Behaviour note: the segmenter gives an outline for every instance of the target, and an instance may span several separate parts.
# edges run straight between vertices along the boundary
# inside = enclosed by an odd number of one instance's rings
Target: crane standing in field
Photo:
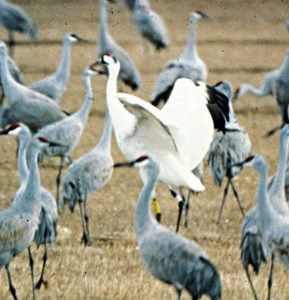
[[[63,44],[62,55],[60,63],[58,68],[56,72],[49,76],[43,79],[33,83],[28,86],[30,90],[31,89],[45,95],[53,100],[58,104],[63,94],[66,90],[67,86],[70,76],[70,60],[71,44],[77,42],[83,41],[83,39],[73,33],[68,32],[65,36],[63,40]]]
[[[28,36],[30,36],[33,42],[37,41],[38,37],[37,30],[37,26],[25,12],[19,7],[4,0],[0,0],[0,23],[8,30],[9,36],[9,46],[11,50],[11,55],[13,58],[14,52],[14,48],[15,44],[14,37],[14,30]]]
[[[48,260],[48,252],[47,245],[53,245],[56,237],[57,231],[56,232],[57,222],[57,207],[55,199],[49,191],[41,186],[40,187],[40,200],[41,212],[39,218],[39,225],[36,231],[34,239],[38,249],[42,243],[44,246],[43,264],[40,278],[38,282],[35,287],[38,289],[41,287],[42,283],[47,284],[47,282],[44,278],[44,274],[47,258]],[[21,123],[14,123],[8,128],[0,133],[0,135],[3,134],[13,135],[17,136],[19,142],[18,159],[18,168],[20,183],[20,187],[16,194],[13,197],[13,202],[16,203],[21,199],[25,190],[27,182],[29,175],[29,171],[27,163],[27,155],[29,143],[31,139],[31,134],[29,128],[25,124]]]
[[[166,26],[162,18],[154,11],[151,8],[148,0],[136,0],[134,5],[133,14],[134,19],[137,29],[141,35],[155,46],[156,50],[160,50],[167,47],[169,43],[169,40],[167,31]]]
[[[32,254],[30,249],[30,245],[35,235],[35,233],[38,227],[40,211],[40,204],[39,200],[40,194],[40,179],[37,161],[40,150],[48,145],[55,146],[56,144],[49,141],[42,137],[31,140],[28,159],[30,170],[25,190],[22,195],[17,201],[13,202],[11,206],[0,212],[0,270],[3,266],[6,268],[9,284],[9,288],[14,300],[17,300],[16,291],[12,283],[10,271],[10,264],[14,256],[18,255],[23,251],[28,248],[31,271],[33,299],[35,299],[34,283],[33,260]]]
[[[90,109],[93,102],[93,94],[91,86],[91,77],[98,74],[102,74],[103,72],[97,70],[92,66],[85,68],[83,73],[82,78],[86,94],[82,106],[73,114],[63,120],[56,122],[45,127],[40,130],[35,136],[43,136],[49,139],[57,142],[62,145],[59,147],[47,147],[41,152],[40,157],[41,161],[45,156],[60,156],[61,161],[58,173],[56,180],[57,186],[57,206],[59,203],[59,191],[61,179],[61,175],[64,164],[70,153],[77,145],[80,138],[85,127]]]
[[[203,249],[195,242],[173,233],[165,227],[161,225],[153,218],[150,207],[151,198],[160,172],[158,165],[154,160],[147,156],[143,156],[133,161],[114,164],[115,167],[127,166],[132,167],[140,167],[146,175],[148,179],[143,188],[140,194],[135,212],[134,224],[139,252],[146,268],[156,278],[175,287],[177,294],[179,300],[181,299],[181,294],[183,289],[187,290],[194,300],[202,297],[202,295],[207,295],[213,300],[221,299],[221,285],[220,276],[217,270],[209,260],[207,255]],[[176,197],[176,193],[172,191],[173,196]]]
[[[55,102],[49,98],[41,94],[31,90],[23,86],[15,81],[10,74],[8,66],[8,57],[7,48],[4,42],[0,41],[0,61],[2,86],[5,96],[8,101],[8,105],[4,106],[4,110],[9,111],[13,115],[14,119],[9,122],[22,122],[25,124],[34,132],[43,127],[44,126],[65,118],[67,114],[61,110]]]
[[[248,136],[244,128],[240,126],[234,113],[231,100],[232,96],[232,89],[231,85],[227,83],[226,85],[221,85],[224,92],[230,100],[230,112],[229,119],[224,129],[217,132],[211,144],[209,151],[208,163],[210,168],[214,183],[220,187],[225,176],[227,179],[227,183],[224,190],[223,198],[218,217],[217,222],[219,224],[224,205],[228,192],[229,186],[231,186],[238,203],[243,216],[244,214],[237,192],[232,181],[234,177],[238,174],[237,170],[230,167],[233,163],[243,160],[248,157],[251,151],[251,144]]]
[[[205,189],[200,181],[191,171],[204,157],[213,138],[214,128],[223,128],[229,115],[229,99],[213,87],[209,87],[200,82],[193,82],[188,79],[179,79],[176,83],[173,91],[166,105],[160,110],[143,100],[133,95],[122,93],[117,93],[117,77],[120,65],[114,58],[105,54],[98,63],[106,66],[110,72],[107,84],[107,104],[111,118],[118,146],[127,159],[133,159],[138,156],[147,153],[160,164],[160,175],[159,180],[170,186],[178,188],[184,187],[196,191],[201,191]],[[141,174],[143,182],[147,181],[146,174]]]
[[[113,162],[110,149],[112,126],[108,110],[106,108],[106,121],[102,136],[99,142],[92,150],[81,157],[71,164],[66,173],[63,179],[61,193],[61,198],[60,202],[63,210],[65,204],[67,203],[72,213],[73,212],[76,204],[78,203],[80,208],[83,231],[83,235],[82,240],[86,246],[90,244],[89,225],[89,218],[87,212],[86,204],[88,195],[96,192],[108,183],[113,173]]]
[[[138,71],[134,65],[129,55],[119,46],[114,42],[109,33],[107,27],[107,19],[106,4],[106,0],[99,0],[100,10],[100,25],[99,29],[98,50],[98,57],[100,57],[106,53],[111,52],[121,64],[121,69],[119,73],[118,79],[123,82],[134,90],[139,89],[141,81],[140,75]]]
[[[196,36],[195,29],[197,21],[203,18],[207,18],[209,16],[204,13],[200,11],[195,11],[191,13],[190,20],[190,31],[187,44],[183,54],[179,58],[169,61],[164,67],[160,73],[156,82],[154,86],[153,91],[151,97],[151,103],[156,107],[162,101],[166,102],[171,94],[173,87],[177,79],[182,78],[186,78],[190,79],[194,81],[206,81],[207,77],[207,68],[205,64],[198,54],[196,43]]]
[[[241,244],[241,256],[242,264],[244,268],[254,296],[257,300],[257,294],[255,290],[250,276],[249,269],[250,264],[253,268],[253,271],[258,275],[262,262],[266,262],[267,245],[266,244],[262,232],[258,226],[258,220],[259,216],[258,203],[249,212],[244,218],[242,225]],[[285,125],[281,131],[280,136],[279,160],[276,174],[274,178],[268,186],[268,192],[271,205],[277,213],[285,217],[289,217],[289,209],[286,200],[285,192],[284,188],[286,175],[286,162],[288,153],[289,137],[289,125]]]

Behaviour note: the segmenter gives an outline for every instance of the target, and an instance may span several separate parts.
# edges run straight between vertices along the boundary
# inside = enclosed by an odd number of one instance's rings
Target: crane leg
[[[16,294],[16,290],[12,283],[12,280],[10,270],[10,263],[8,263],[5,267],[6,270],[9,283],[9,288],[14,300],[17,300],[18,299]]]
[[[252,291],[254,296],[254,300],[258,300],[257,294],[256,292],[252,281],[251,278],[248,268],[245,269],[246,275],[248,280]]]
[[[48,258],[48,253],[46,237],[47,237],[47,228],[45,228],[44,239],[44,249],[43,262],[41,274],[40,278],[35,287],[35,288],[39,290],[40,289],[42,284],[44,284],[45,287],[47,287],[47,283],[48,283],[44,278],[44,274],[45,270],[46,262]]]
[[[179,226],[181,221],[182,211],[183,213],[184,199],[185,199],[182,191],[182,188],[180,188],[180,192],[182,200],[181,201],[180,200],[178,204],[179,208],[178,217],[176,227],[176,232],[180,231],[179,230]]]
[[[9,35],[9,39],[8,43],[9,49],[9,54],[13,59],[14,55],[15,49],[15,44],[14,35],[13,31],[9,31],[8,33]]]
[[[228,190],[230,184],[230,180],[229,177],[226,185],[226,186],[224,190],[223,198],[220,209],[217,221],[217,225],[219,225],[220,221],[224,206],[225,201],[227,196]]]
[[[86,246],[88,242],[87,237],[85,222],[82,206],[82,204],[83,203],[79,202],[80,211],[82,223],[83,231],[83,235],[81,241],[82,244],[83,242],[85,246]]]
[[[188,194],[187,199],[185,205],[185,220],[184,224],[185,228],[188,228],[188,215],[190,203],[190,200],[192,192],[191,190],[188,190]]]
[[[273,280],[273,273],[275,260],[275,256],[273,253],[271,259],[271,264],[270,273],[268,281],[268,295],[267,300],[270,300],[271,298],[271,291]]]
[[[153,209],[156,219],[160,224],[161,222],[161,212],[159,204],[156,198],[153,198],[152,203]]]
[[[177,300],[181,300],[181,298],[182,290],[176,287],[175,288],[177,295]]]
[[[61,159],[61,161],[58,173],[56,180],[57,188],[57,196],[56,194],[57,205],[58,211],[60,211],[59,207],[59,203],[60,187],[61,179],[62,169],[63,169],[66,157],[67,156],[62,156]]]
[[[90,244],[90,240],[89,225],[89,219],[87,211],[86,200],[85,198],[84,205],[84,217],[86,228],[87,237],[87,241],[86,246],[89,246]]]
[[[28,248],[29,261],[31,272],[32,288],[32,290],[33,300],[35,300],[35,295],[34,280],[34,260],[32,252],[30,246]]]
[[[230,180],[230,184],[233,190],[234,196],[235,196],[239,206],[241,212],[243,217],[245,216],[245,214],[240,201],[238,194],[233,184],[232,180]]]

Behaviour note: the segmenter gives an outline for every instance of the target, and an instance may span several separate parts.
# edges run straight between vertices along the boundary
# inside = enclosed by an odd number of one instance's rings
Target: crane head
[[[192,19],[197,20],[204,18],[210,18],[209,15],[199,10],[196,10],[191,14],[191,21],[193,21]]]
[[[81,38],[77,35],[73,33],[68,33],[65,37],[70,43],[79,42],[88,42],[85,39]]]
[[[149,157],[145,155],[143,155],[138,158],[134,160],[130,161],[123,162],[114,164],[114,168],[123,167],[138,167],[142,166],[148,162],[149,161]]]
[[[4,130],[0,132],[0,135],[12,135],[17,136],[21,130],[21,123],[11,123],[9,127]]]
[[[237,87],[234,92],[233,95],[233,100],[235,100],[239,99],[240,91],[240,87]]]

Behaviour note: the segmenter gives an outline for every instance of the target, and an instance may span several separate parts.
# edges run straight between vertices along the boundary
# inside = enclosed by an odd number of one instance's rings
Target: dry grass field
[[[213,84],[222,79],[228,79],[235,87],[242,82],[248,82],[258,87],[264,74],[280,65],[288,48],[289,36],[285,26],[289,11],[289,1],[247,1],[239,0],[233,1],[151,0],[152,7],[165,18],[170,35],[170,47],[157,54],[151,46],[148,53],[144,53],[142,40],[136,31],[130,14],[122,4],[108,6],[111,34],[120,45],[130,53],[142,76],[142,88],[135,94],[148,101],[154,83],[160,70],[167,61],[180,55],[186,43],[189,28],[188,23],[190,11],[199,8],[213,17],[208,20],[200,21],[197,26],[198,52],[208,66],[209,74],[208,83]],[[68,210],[59,217],[59,237],[51,251],[45,275],[49,281],[48,288],[37,291],[37,299],[135,299],[176,299],[174,288],[157,281],[146,272],[137,253],[133,224],[133,216],[137,198],[142,186],[137,170],[117,169],[109,184],[96,194],[89,196],[88,203],[92,241],[92,246],[86,248],[79,243],[82,232],[78,207],[73,215]],[[76,44],[72,46],[72,73],[68,89],[61,101],[61,107],[70,112],[76,111],[84,99],[84,90],[81,80],[82,72],[87,65],[95,61],[98,30],[98,0],[68,0],[64,1],[48,0],[19,0],[14,1],[26,10],[39,25],[39,44],[29,44],[24,36],[16,35],[21,44],[16,49],[15,59],[23,73],[26,85],[55,71],[60,58],[62,38],[67,31],[72,31],[89,40],[88,44]],[[215,225],[223,191],[214,186],[206,163],[205,174],[205,192],[192,198],[188,230],[181,226],[180,233],[198,242],[207,252],[211,260],[221,273],[223,299],[252,299],[251,292],[241,265],[239,248],[240,238],[241,214],[231,192],[227,201],[220,226]],[[264,154],[270,166],[270,176],[276,169],[278,154],[278,134],[269,139],[263,138],[264,132],[281,123],[273,97],[257,99],[249,95],[234,104],[239,121],[245,126],[251,138],[253,152]],[[77,147],[72,154],[73,160],[92,148],[100,138],[104,124],[106,79],[102,77],[93,77],[92,82],[95,99],[85,131]],[[0,209],[4,209],[19,186],[16,165],[16,140],[3,135],[0,139]],[[14,259],[11,265],[12,277],[20,299],[31,299],[30,271],[26,252]],[[244,207],[247,212],[255,203],[257,172],[246,170],[234,180]],[[164,186],[158,186],[158,192],[163,214],[163,224],[174,230],[178,207]],[[278,262],[273,285],[273,299],[289,299],[288,274]],[[41,167],[42,184],[55,194],[55,181],[59,159],[50,157]],[[263,268],[254,282],[261,299],[265,299],[269,264]],[[0,299],[11,299],[5,269],[0,271]],[[36,277],[40,276],[42,252],[33,246],[36,262]],[[112,153],[115,161],[124,160],[113,138]],[[7,40],[7,33],[0,27],[0,39]],[[182,299],[189,299],[189,295],[184,291]],[[64,232],[64,227],[70,228],[71,234]]]

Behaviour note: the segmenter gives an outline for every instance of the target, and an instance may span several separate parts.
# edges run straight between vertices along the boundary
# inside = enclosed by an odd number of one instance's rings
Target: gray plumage
[[[155,46],[156,50],[160,50],[167,47],[169,43],[168,33],[164,22],[162,18],[154,11],[151,8],[148,0],[136,0],[134,6],[133,11],[133,15],[136,26],[141,35]]]
[[[224,178],[227,177],[227,184],[224,190],[224,195],[217,222],[219,223],[229,186],[230,184],[243,214],[243,211],[239,201],[238,195],[232,182],[233,177],[237,175],[240,170],[230,167],[230,165],[243,160],[248,157],[251,151],[251,143],[247,134],[244,128],[240,126],[233,110],[232,102],[230,101],[231,113],[224,129],[217,132],[210,146],[208,158],[208,162],[214,183],[220,187]],[[224,91],[230,100],[232,98],[232,87],[227,84],[222,86],[228,89]]]
[[[100,23],[98,45],[98,57],[100,57],[106,53],[111,52],[115,58],[119,61],[121,65],[121,69],[119,74],[118,79],[128,85],[134,90],[140,87],[141,80],[140,75],[129,55],[118,45],[114,42],[109,33],[107,27],[106,0],[99,0],[100,10]]]
[[[195,81],[195,80],[206,81],[207,77],[207,68],[205,64],[198,54],[196,44],[195,28],[197,20],[208,16],[200,11],[196,11],[191,13],[190,20],[190,31],[187,44],[183,54],[179,58],[169,61],[164,67],[160,73],[156,82],[153,88],[151,99],[152,104],[156,106],[162,101],[166,102],[169,97],[176,80],[180,78],[188,78]]]
[[[92,150],[76,160],[69,167],[63,179],[62,185],[60,202],[63,210],[64,210],[64,205],[67,204],[72,213],[74,211],[75,205],[79,204],[82,213],[84,210],[84,215],[82,215],[83,235],[82,239],[85,245],[89,245],[90,243],[88,219],[88,215],[86,209],[86,203],[88,195],[96,192],[108,183],[113,173],[113,161],[111,155],[110,147],[112,126],[108,110],[106,108],[106,118],[105,127],[101,138],[99,142]]]
[[[40,279],[36,285],[36,288],[40,288],[42,283],[45,283],[44,276],[44,271],[48,254],[47,245],[52,245],[54,244],[57,232],[57,207],[55,199],[51,193],[46,189],[40,186],[40,200],[41,212],[39,218],[39,224],[38,228],[35,233],[34,240],[38,249],[42,243],[45,248],[43,259],[43,267]],[[20,187],[16,194],[15,194],[12,201],[16,203],[22,199],[26,186],[29,175],[29,171],[27,163],[27,154],[29,142],[31,138],[31,134],[29,128],[22,123],[14,123],[12,129],[9,131],[6,130],[7,134],[16,135],[18,139],[19,143],[18,156],[18,168],[20,183]]]
[[[189,292],[193,300],[200,299],[203,295],[207,295],[212,299],[221,299],[221,285],[220,276],[217,270],[209,260],[207,255],[203,249],[195,242],[172,232],[157,222],[153,217],[151,211],[151,194],[157,181],[159,173],[159,169],[157,163],[150,158],[146,157],[141,157],[135,161],[127,163],[131,166],[139,166],[147,175],[148,180],[144,186],[140,194],[135,212],[134,224],[136,235],[139,253],[147,270],[155,277],[160,280],[175,287],[179,300],[181,299],[181,293],[184,288]]]
[[[43,160],[45,156],[61,156],[61,162],[57,179],[57,204],[59,199],[59,187],[61,176],[62,169],[64,165],[65,161],[68,157],[70,153],[76,146],[81,136],[87,121],[90,109],[93,102],[93,95],[91,87],[90,78],[93,75],[99,74],[99,71],[98,71],[92,67],[87,67],[83,73],[82,78],[86,93],[84,101],[81,107],[75,113],[64,119],[49,125],[41,129],[35,136],[43,136],[60,144],[64,146],[56,147],[48,147],[42,150],[40,157],[40,160]]]
[[[289,167],[288,163],[286,167],[285,178],[285,188],[284,186],[285,190],[286,200],[288,203],[289,199]],[[271,179],[268,184],[268,189],[270,189],[276,177],[276,173]]]
[[[43,79],[33,83],[28,86],[31,89],[45,95],[53,100],[58,103],[66,90],[67,86],[70,76],[70,60],[71,44],[83,40],[74,34],[69,32],[64,36],[63,42],[62,55],[60,63],[56,72],[49,76]]]
[[[40,210],[40,204],[39,200],[40,194],[40,179],[37,161],[39,151],[42,147],[47,145],[48,142],[38,138],[33,140],[30,144],[28,159],[30,171],[25,190],[22,195],[21,199],[12,203],[10,207],[5,210],[0,212],[0,270],[4,265],[7,272],[9,283],[9,287],[14,299],[17,299],[16,292],[11,279],[10,268],[9,270],[10,263],[13,257],[29,247],[34,237],[36,231],[38,227]],[[33,271],[33,260],[30,255],[30,263],[32,271],[32,280],[33,298],[35,298],[34,292]]]
[[[14,46],[14,35],[13,35],[15,31],[21,33],[25,35],[30,36],[33,42],[37,41],[38,37],[36,24],[33,22],[26,12],[24,12],[21,8],[14,4],[12,4],[4,0],[0,0],[0,24],[5,27],[8,31],[9,35],[9,42],[10,46]]]
[[[255,273],[258,274],[262,263],[267,261],[267,246],[262,235],[262,233],[258,227],[258,223],[259,213],[257,205],[255,205],[244,218],[242,223],[241,246],[241,256],[242,264],[244,268],[254,295],[257,299],[256,293],[251,280],[249,272],[249,266],[251,265]],[[267,187],[270,201],[274,210],[278,212],[278,214],[288,217],[289,215],[289,209],[286,200],[284,187],[286,178],[286,163],[288,150],[289,132],[289,125],[287,125],[281,130],[280,137],[279,162],[276,174],[273,179]]]
[[[7,52],[7,48],[4,42],[0,42],[0,52],[1,72],[2,86],[4,90],[4,94],[8,101],[8,105],[7,109],[11,110],[15,118],[12,122],[21,122],[27,125],[32,131],[36,131],[44,126],[65,118],[66,115],[53,100],[41,94],[31,90],[17,83],[11,76],[9,72],[7,60],[8,55]]]

